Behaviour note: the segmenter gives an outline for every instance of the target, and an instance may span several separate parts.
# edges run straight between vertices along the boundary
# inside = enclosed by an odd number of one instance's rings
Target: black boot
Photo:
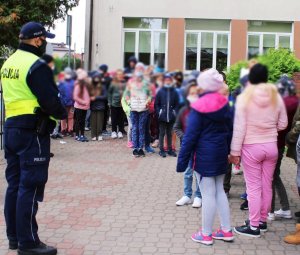
[[[41,242],[37,247],[30,249],[19,249],[18,251],[18,255],[56,255],[57,253],[57,249],[54,247],[48,246],[45,244]]]
[[[9,249],[12,250],[17,250],[18,248],[18,241],[15,241],[9,240]]]

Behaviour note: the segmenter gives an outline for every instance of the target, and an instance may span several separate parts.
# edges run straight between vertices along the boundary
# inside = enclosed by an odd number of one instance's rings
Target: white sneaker
[[[194,201],[192,205],[193,208],[201,208],[202,204],[202,199],[198,197],[196,197],[195,196]]]
[[[192,202],[192,201],[189,197],[185,196],[184,195],[181,199],[176,202],[177,207],[178,206],[182,206],[187,204],[191,204]]]
[[[274,212],[275,216],[278,217],[287,219],[291,219],[292,218],[292,214],[290,210],[287,210],[285,211],[281,209],[279,210]]]
[[[116,132],[112,132],[111,137],[112,139],[116,139],[118,137]]]
[[[276,218],[275,219],[275,214],[273,213],[268,213],[268,218],[266,218],[270,221],[274,221]]]
[[[118,138],[121,139],[123,138],[123,136],[122,132],[118,132]]]
[[[93,136],[92,141],[96,141],[97,139],[98,138],[94,137]]]
[[[103,141],[103,140],[102,136],[99,136],[98,139],[98,141]]]

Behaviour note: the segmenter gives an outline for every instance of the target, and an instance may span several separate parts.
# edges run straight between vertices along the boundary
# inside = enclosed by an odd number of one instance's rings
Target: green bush
[[[293,73],[300,71],[300,62],[296,57],[294,53],[287,49],[269,49],[266,54],[263,55],[258,57],[258,62],[263,64],[267,66],[269,71],[269,82],[274,83],[276,83],[279,79],[282,74],[286,74],[290,77],[292,77]]]
[[[294,53],[287,49],[281,49],[269,49],[266,54],[262,55],[257,58],[257,61],[267,66],[269,71],[269,82],[276,83],[279,79],[282,74],[286,74],[290,77],[292,77],[293,73],[300,71],[300,60],[297,59]],[[230,91],[232,91],[240,85],[239,78],[240,80],[240,72],[242,68],[247,66],[247,61],[241,61],[231,66],[227,75],[227,83],[229,87]]]
[[[240,81],[239,83],[240,77],[240,73],[241,69],[247,67],[247,62],[245,61],[241,61],[231,66],[228,73],[226,78],[228,86],[229,86],[229,90],[231,91],[235,90],[239,85],[240,87]]]

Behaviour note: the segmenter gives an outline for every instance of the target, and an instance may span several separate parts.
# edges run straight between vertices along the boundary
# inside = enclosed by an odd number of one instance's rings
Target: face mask
[[[53,72],[55,70],[55,66],[52,66],[51,70],[52,69]]]
[[[71,80],[72,77],[70,76],[72,75],[66,74],[65,76],[65,80]]]
[[[136,77],[139,78],[143,78],[144,75],[143,72],[138,71],[138,72],[135,73]]]
[[[197,101],[198,97],[194,96],[191,96],[191,95],[187,97],[187,99],[189,103],[193,103]]]
[[[169,88],[173,87],[172,86],[172,84],[164,84],[164,87]]]
[[[42,44],[38,47],[39,55],[39,56],[43,56],[41,55],[45,54],[47,45],[47,41],[46,40],[42,40]]]

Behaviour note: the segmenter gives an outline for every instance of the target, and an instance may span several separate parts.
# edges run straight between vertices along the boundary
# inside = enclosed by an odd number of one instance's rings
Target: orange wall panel
[[[168,70],[170,71],[177,70],[175,69],[183,70],[184,56],[184,48],[185,26],[185,19],[179,18],[170,18],[169,20],[168,37]]]
[[[248,59],[247,58],[247,38],[248,24],[247,20],[232,20],[231,25],[231,58],[230,65],[232,65],[239,61]]]

